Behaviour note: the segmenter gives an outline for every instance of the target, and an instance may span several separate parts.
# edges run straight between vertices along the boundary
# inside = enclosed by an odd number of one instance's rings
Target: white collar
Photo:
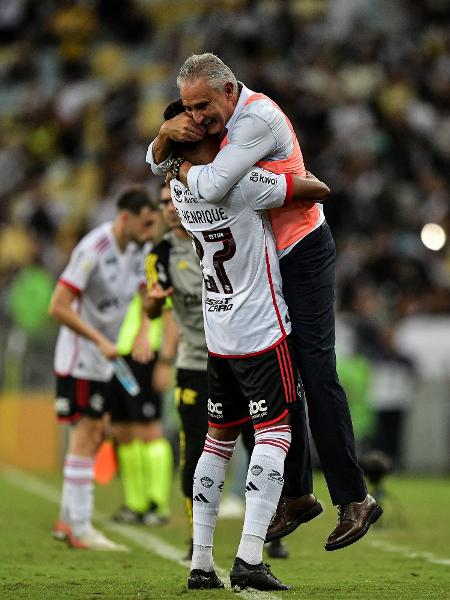
[[[226,129],[229,131],[233,126],[238,117],[242,111],[245,104],[250,96],[255,93],[239,81],[242,87],[239,98],[233,113],[229,120],[226,124]]]

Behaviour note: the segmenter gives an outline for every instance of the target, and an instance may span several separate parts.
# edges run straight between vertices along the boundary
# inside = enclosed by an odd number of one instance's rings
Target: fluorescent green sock
[[[147,443],[143,443],[142,449],[146,488],[148,501],[155,504],[157,514],[161,516],[167,516],[170,511],[170,498],[173,470],[173,459],[172,450],[170,444],[166,438],[159,438]]]
[[[143,513],[147,508],[147,501],[141,448],[142,442],[139,440],[135,440],[128,444],[120,444],[117,449],[117,453],[119,462],[119,470],[124,492],[125,505],[130,509],[139,513]]]

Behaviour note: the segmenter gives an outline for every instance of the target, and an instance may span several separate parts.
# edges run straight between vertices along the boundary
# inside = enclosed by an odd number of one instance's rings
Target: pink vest
[[[313,230],[319,218],[319,209],[315,202],[303,202],[293,202],[289,206],[270,210],[269,215],[272,227],[275,235],[277,250],[283,250],[305,236]],[[258,166],[276,174],[289,173],[304,176],[306,172],[299,144],[291,123],[287,116],[282,113],[285,118],[291,132],[294,147],[292,152],[286,159],[263,161],[258,161]],[[248,98],[244,105],[263,99],[267,100],[282,112],[278,105],[265,95],[260,93],[255,93]],[[221,147],[225,146],[228,142],[227,136],[221,141]]]

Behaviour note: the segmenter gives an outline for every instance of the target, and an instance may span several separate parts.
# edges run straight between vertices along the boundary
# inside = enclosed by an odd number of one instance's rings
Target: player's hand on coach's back
[[[201,140],[205,136],[206,128],[202,125],[195,124],[192,118],[184,112],[162,123],[160,130],[160,134],[174,141],[181,142],[196,142]]]

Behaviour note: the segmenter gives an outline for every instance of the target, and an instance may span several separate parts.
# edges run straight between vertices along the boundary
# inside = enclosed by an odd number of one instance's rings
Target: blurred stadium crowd
[[[448,235],[450,228],[450,5],[447,0],[291,0],[281,1],[197,0],[1,0],[0,9],[0,316],[4,333],[12,322],[38,331],[44,310],[23,324],[30,305],[38,305],[42,286],[30,278],[24,288],[16,283],[25,271],[43,267],[50,288],[80,235],[113,215],[115,193],[127,183],[142,182],[156,190],[159,183],[144,163],[147,145],[157,132],[165,105],[177,96],[175,81],[178,68],[190,53],[209,51],[217,53],[249,88],[267,93],[282,106],[295,125],[307,167],[329,185],[333,192],[326,205],[326,214],[338,246],[338,302],[343,346],[372,363],[395,365],[404,374],[401,395],[409,395],[414,364],[391,343],[397,322],[410,314],[450,314],[450,245],[434,252],[423,245],[419,232],[426,223],[438,223]]]

